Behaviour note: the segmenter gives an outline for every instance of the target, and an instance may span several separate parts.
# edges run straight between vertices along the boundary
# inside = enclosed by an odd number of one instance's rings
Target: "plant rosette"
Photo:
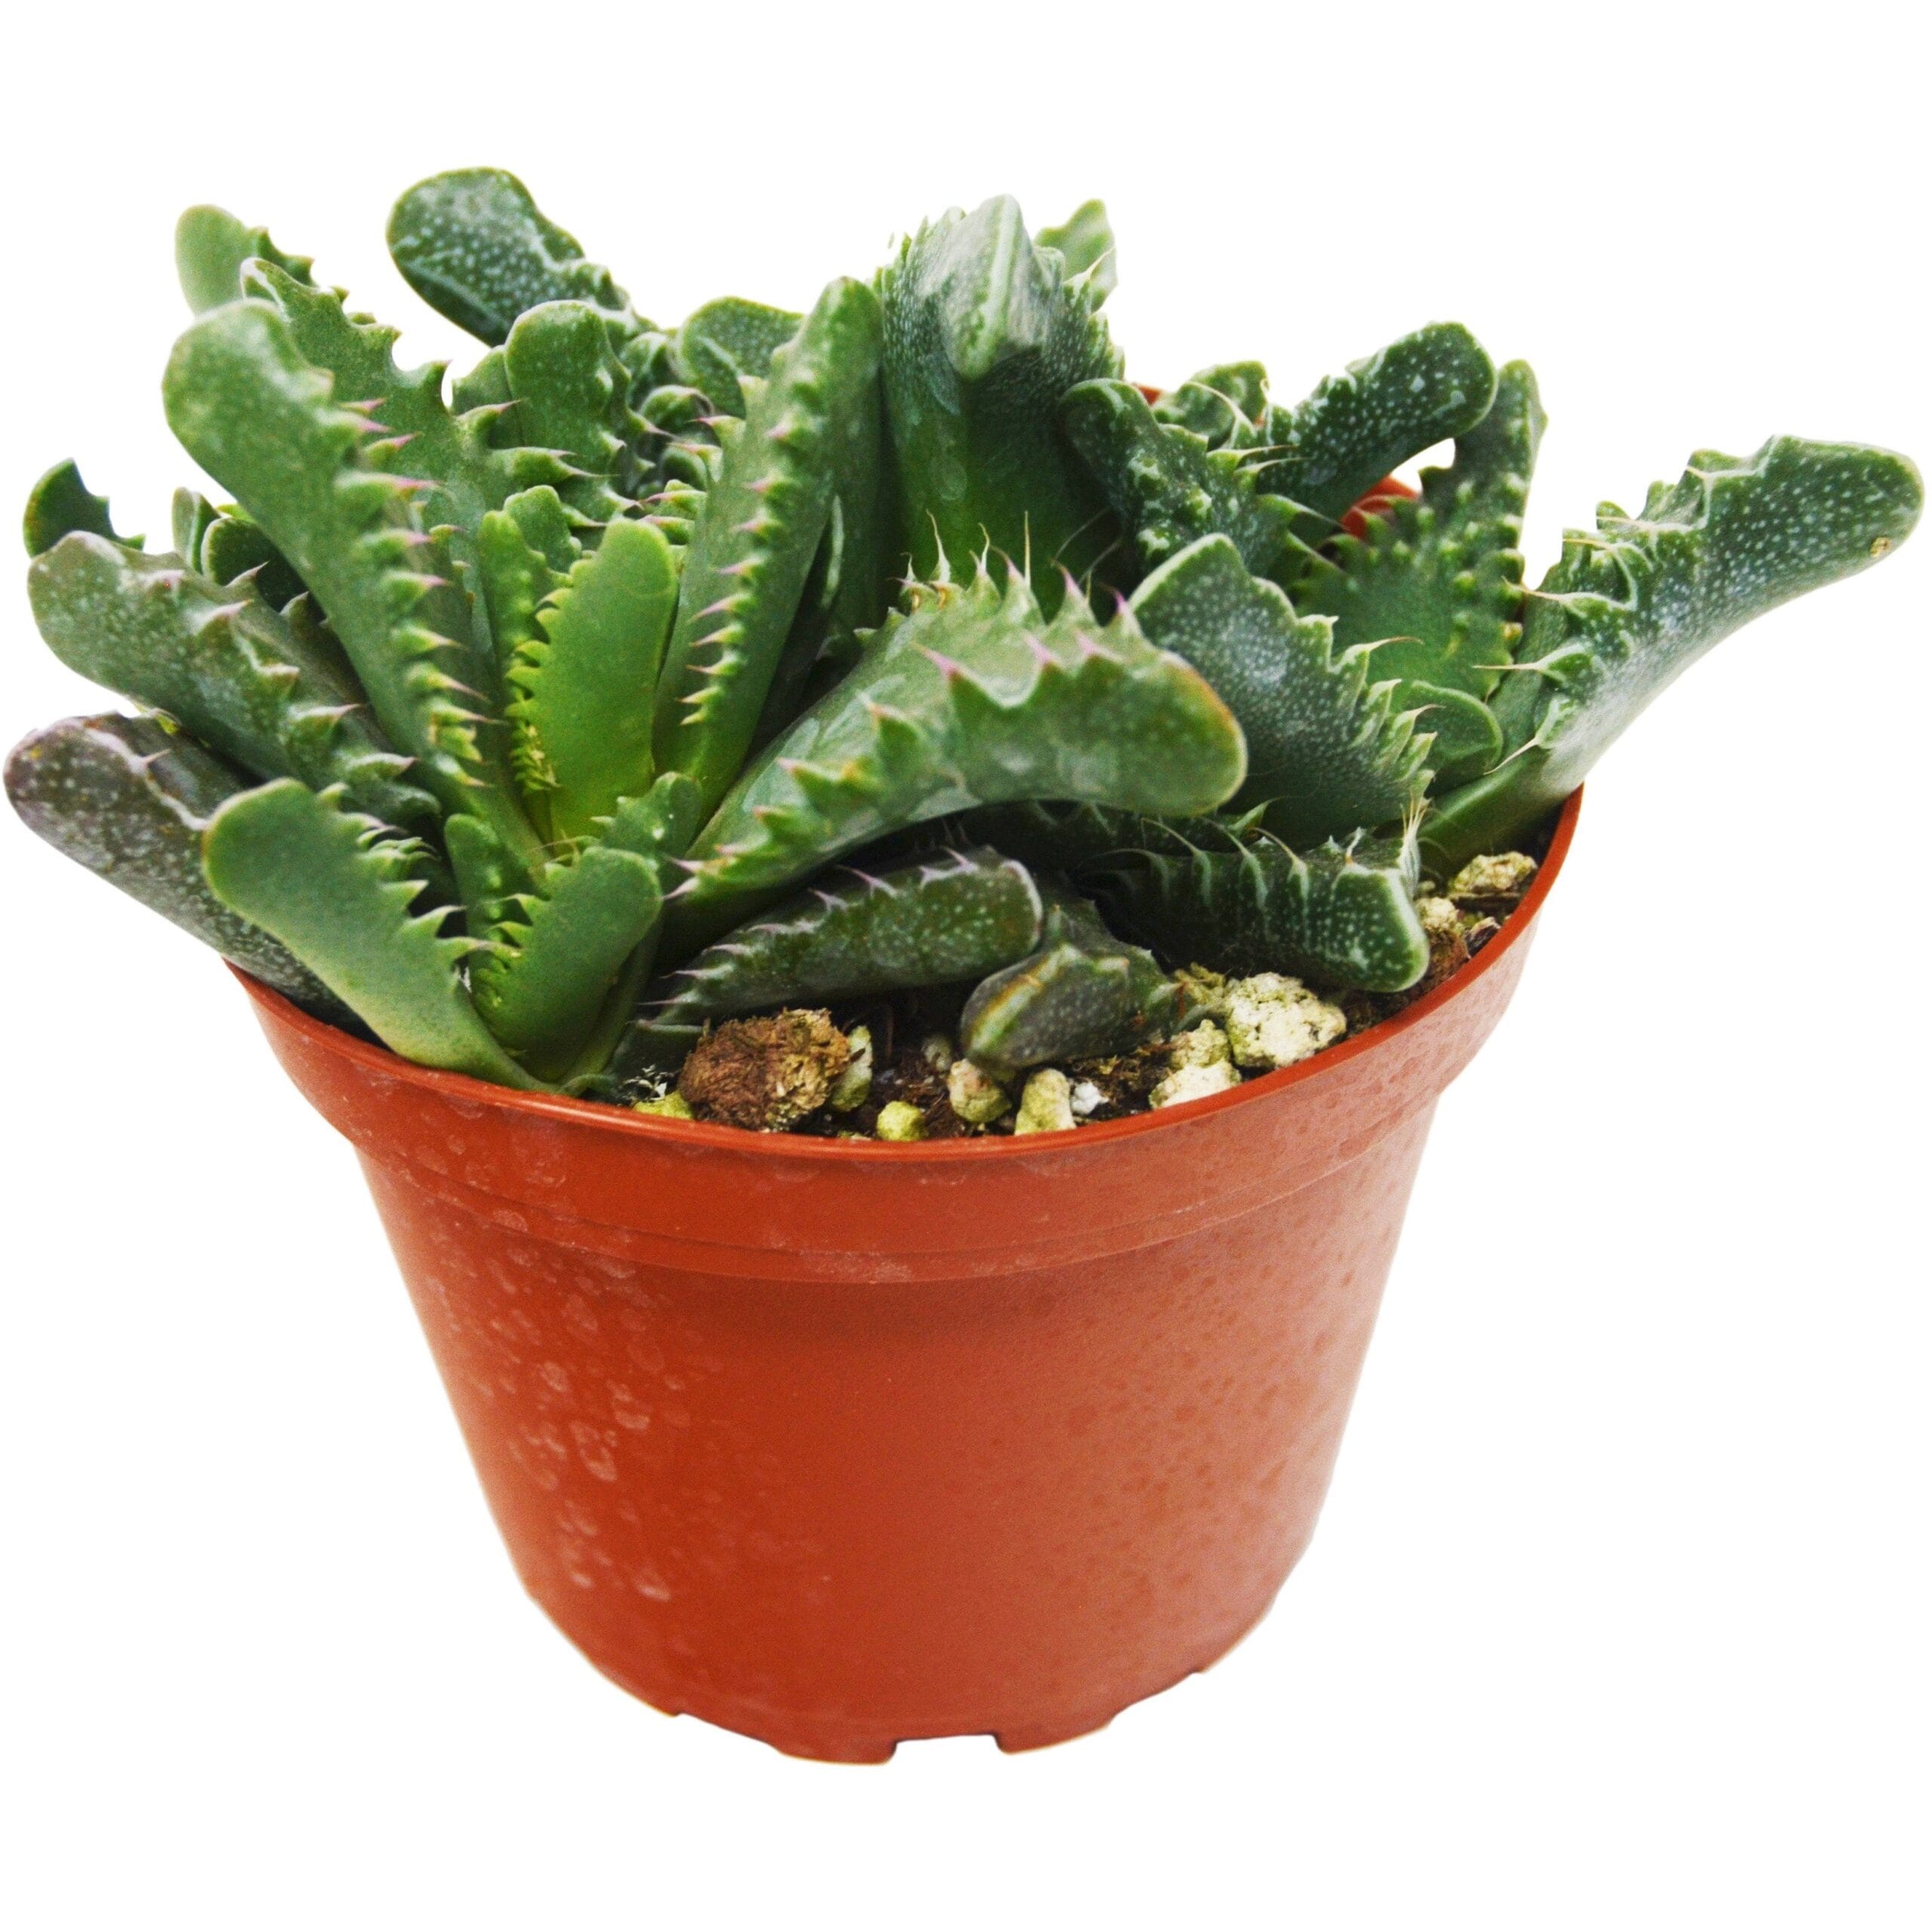
[[[1911,463],[1882,449],[1776,437],[1747,459],[1702,451],[1632,515],[1605,503],[1533,589],[1518,545],[1544,417],[1534,374],[1432,323],[1287,403],[1254,361],[1215,365],[1168,391],[1132,385],[1103,316],[1115,252],[1100,204],[1032,235],[1010,198],[921,225],[869,279],[835,278],[803,313],[729,296],[661,328],[503,172],[469,168],[419,183],[392,214],[390,253],[414,290],[484,346],[464,374],[396,364],[396,338],[257,229],[205,207],[183,217],[177,260],[192,310],[162,383],[170,427],[229,501],[177,491],[166,551],[125,536],[70,462],[41,479],[23,518],[35,620],[64,663],[135,705],[35,731],[8,758],[8,796],[34,832],[228,958],[297,1085],[355,1144],[519,1574],[585,1654],[638,1694],[819,1757],[881,1758],[902,1738],[989,1730],[1014,1747],[1071,1736],[1217,1657],[1263,1611],[1312,1530],[1435,1101],[1500,1017],[1596,760],[1669,681],[1751,617],[1878,561],[1910,534],[1922,493]]]

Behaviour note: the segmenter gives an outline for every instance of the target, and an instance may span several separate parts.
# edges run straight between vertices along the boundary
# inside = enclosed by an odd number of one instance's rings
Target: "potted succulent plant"
[[[989,1730],[1013,1746],[1069,1737],[1218,1656],[1264,1609],[1312,1530],[1435,1098],[1497,1022],[1574,828],[1585,772],[1658,689],[1743,621],[1882,556],[1917,518],[1917,473],[1884,451],[1777,438],[1745,460],[1701,453],[1633,517],[1606,505],[1533,592],[1517,545],[1543,418],[1534,378],[1451,325],[1425,328],[1286,405],[1255,363],[1219,365],[1167,392],[1130,385],[1101,315],[1115,258],[1100,205],[1031,237],[1010,199],[922,226],[872,281],[835,281],[804,315],[728,297],[661,329],[502,172],[440,175],[397,204],[390,248],[411,285],[486,346],[466,374],[396,366],[394,335],[229,215],[192,210],[177,241],[193,321],[167,366],[168,420],[232,503],[178,494],[169,552],[125,540],[70,463],[48,473],[25,518],[35,617],[63,660],[140,707],[35,732],[10,758],[8,793],[34,830],[226,955],[296,1083],[357,1147],[496,1515],[527,1586],[596,1664],[640,1695],[820,1757],[881,1758],[901,1738]],[[1455,458],[1410,490],[1389,472],[1450,438]]]

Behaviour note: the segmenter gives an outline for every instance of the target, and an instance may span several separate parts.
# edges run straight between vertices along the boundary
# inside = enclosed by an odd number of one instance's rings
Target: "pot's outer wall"
[[[1533,921],[1568,848],[1579,793],[1524,906],[1470,966],[1392,1022],[1298,1067],[1191,1107],[1038,1139],[891,1146],[752,1136],[528,1096],[409,1065],[318,1023],[247,982],[275,1053],[303,1092],[355,1143],[497,1520],[526,1586],[593,1663],[660,1709],[693,1712],[806,1756],[878,1760],[902,1739],[988,1731],[1014,1749],[1072,1737],[1214,1660],[1261,1615],[1312,1534],[1437,1097],[1488,1035],[1519,979]]]

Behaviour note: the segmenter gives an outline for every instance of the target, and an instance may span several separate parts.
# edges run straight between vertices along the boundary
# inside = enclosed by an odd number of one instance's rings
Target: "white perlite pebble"
[[[948,1072],[948,1097],[955,1115],[970,1125],[986,1125],[1007,1113],[1012,1103],[1001,1086],[969,1059],[961,1059],[953,1062]]]
[[[1278,1069],[1298,1063],[1344,1035],[1348,1025],[1343,1011],[1312,992],[1298,979],[1275,974],[1263,974],[1230,982],[1226,989],[1225,1016],[1229,1047],[1233,1060],[1239,1066]]]
[[[1158,1109],[1205,1097],[1241,1084],[1240,1075],[1231,1061],[1224,1059],[1207,1065],[1185,1065],[1169,1073],[1152,1091],[1149,1098],[1151,1108]]]
[[[1149,1106],[1157,1109],[1204,1097],[1239,1084],[1240,1076],[1230,1057],[1229,1038],[1214,1022],[1205,1021],[1174,1038],[1169,1048],[1170,1071],[1153,1089],[1149,1097]]]
[[[1228,1039],[1220,1026],[1211,1021],[1203,1021],[1187,1031],[1176,1035],[1170,1043],[1168,1051],[1169,1065],[1174,1069],[1204,1066],[1229,1060]]]
[[[1103,1105],[1105,1097],[1100,1088],[1092,1081],[1084,1080],[1073,1084],[1069,1096],[1069,1106],[1076,1118],[1085,1119]]]
[[[1447,890],[1450,898],[1497,898],[1519,894],[1524,891],[1537,869],[1536,860],[1523,854],[1510,852],[1480,856],[1465,865],[1451,882]]]
[[[1026,1081],[1013,1131],[1016,1135],[1072,1130],[1077,1124],[1070,1103],[1071,1087],[1067,1076],[1058,1069],[1041,1068],[1033,1072]]]

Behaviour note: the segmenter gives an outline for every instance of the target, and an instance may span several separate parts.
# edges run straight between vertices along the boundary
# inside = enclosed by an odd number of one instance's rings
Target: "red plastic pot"
[[[1570,845],[1577,794],[1525,903],[1471,964],[1395,1019],[1300,1066],[1191,1106],[1051,1137],[895,1146],[758,1136],[523,1094],[415,1066],[308,1017],[262,986],[246,982],[273,1049],[302,1092],[355,1144],[512,1561],[537,1602],[599,1669],[662,1711],[692,1713],[810,1758],[882,1761],[902,1739],[990,1732],[1009,1750],[1070,1738],[1217,1660],[1263,1614],[1309,1540],[1330,1476],[1436,1100],[1495,1026],[1519,977],[1535,918]]]

